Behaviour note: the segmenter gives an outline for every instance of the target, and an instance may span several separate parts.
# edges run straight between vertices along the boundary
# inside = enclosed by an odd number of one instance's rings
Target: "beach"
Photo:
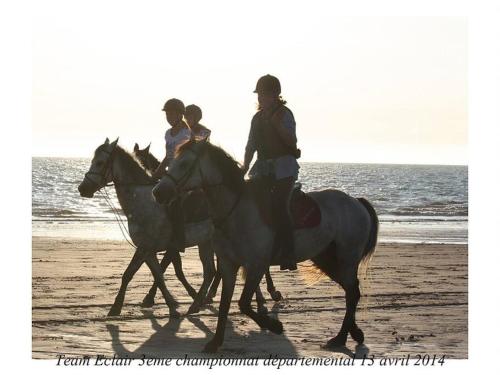
[[[362,297],[357,312],[357,324],[365,333],[365,344],[359,346],[349,337],[345,348],[332,351],[321,347],[338,332],[345,312],[345,302],[343,290],[327,278],[311,284],[300,271],[280,272],[278,266],[270,269],[276,287],[283,295],[283,301],[274,303],[262,285],[270,314],[279,318],[283,323],[285,331],[281,336],[262,330],[249,318],[240,313],[237,304],[243,281],[238,279],[226,329],[225,342],[216,356],[268,358],[270,354],[282,357],[349,357],[367,354],[377,357],[401,357],[427,354],[461,359],[468,357],[468,246],[464,244],[380,243],[376,249],[366,277],[362,277]],[[144,264],[129,285],[121,316],[108,318],[107,313],[119,288],[122,275],[134,251],[125,241],[60,237],[32,236],[32,358],[56,359],[59,354],[70,356],[97,355],[139,357],[144,354],[150,357],[199,357],[204,346],[215,331],[220,290],[214,304],[191,316],[169,319],[168,310],[159,292],[153,309],[144,309],[139,305],[152,283],[152,276]],[[196,248],[186,250],[182,257],[185,276],[196,289],[202,282],[202,271]],[[180,303],[179,312],[184,315],[192,301],[170,267],[166,273],[167,287]]]

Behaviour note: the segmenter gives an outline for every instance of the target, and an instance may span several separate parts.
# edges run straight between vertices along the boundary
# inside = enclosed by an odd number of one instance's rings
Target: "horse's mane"
[[[154,172],[158,167],[160,165],[160,161],[150,152],[145,153],[146,149],[142,150],[138,150],[133,152],[133,156],[137,159],[141,166],[146,170],[150,172]],[[145,155],[143,161],[143,155]],[[147,167],[150,166],[150,168]]]
[[[116,153],[115,157],[120,157],[124,168],[130,173],[130,177],[137,183],[151,183],[155,182],[152,178],[149,172],[142,166],[140,162],[135,156],[124,149],[117,144],[113,152]],[[108,146],[102,145],[97,148],[96,153],[104,149]]]
[[[148,152],[147,157],[151,166],[152,165],[153,169],[154,167],[154,171],[160,164],[160,162],[152,153]]]
[[[221,148],[212,144],[207,141],[197,141],[193,139],[179,146],[176,151],[176,157],[186,149],[190,148],[196,144],[203,143],[202,147],[206,148],[201,152],[205,151],[220,171],[223,178],[223,183],[231,190],[236,193],[240,193],[245,185],[244,176],[240,164],[231,156]]]

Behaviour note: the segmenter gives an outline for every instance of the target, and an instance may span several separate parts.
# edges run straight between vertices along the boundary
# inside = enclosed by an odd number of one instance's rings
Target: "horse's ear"
[[[116,146],[119,139],[119,136],[115,141],[111,143],[111,146],[114,148]]]
[[[149,153],[149,148],[150,150],[151,142],[145,149],[145,151]]]
[[[109,138],[106,138],[106,139],[104,143],[106,145],[110,144],[109,143]]]
[[[135,152],[139,150],[139,147],[137,143],[135,143],[134,148],[134,150]]]

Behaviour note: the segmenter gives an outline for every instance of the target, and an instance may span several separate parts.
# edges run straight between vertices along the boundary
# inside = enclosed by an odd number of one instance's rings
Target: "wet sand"
[[[261,330],[251,319],[239,313],[237,302],[241,289],[241,279],[236,287],[227,327],[225,341],[218,355],[268,358],[270,354],[286,357],[327,357],[369,353],[377,356],[399,357],[409,354],[445,355],[449,358],[468,358],[468,258],[467,245],[398,244],[379,244],[371,261],[367,279],[363,280],[362,297],[357,315],[358,326],[365,332],[365,345],[357,347],[350,337],[345,348],[334,352],[320,347],[339,330],[345,310],[343,290],[328,279],[323,279],[310,286],[299,272],[282,272],[273,267],[272,274],[276,287],[283,294],[284,300],[275,304],[265,291],[268,309],[284,323],[284,335],[277,335]],[[151,285],[152,277],[144,264],[129,286],[121,316],[108,318],[107,313],[119,288],[121,276],[133,254],[133,249],[123,241],[107,241],[33,237],[32,267],[32,357],[55,359],[58,354],[77,356],[101,354],[111,356],[115,353],[139,358],[143,353],[152,357],[169,357],[200,356],[204,345],[215,331],[219,292],[213,305],[192,316],[169,320],[168,311],[159,293],[156,298],[157,305],[151,309],[142,309],[140,303]],[[196,249],[188,249],[183,255],[183,268],[187,279],[196,289],[202,282],[202,272]],[[167,286],[180,303],[179,311],[184,314],[192,301],[170,267],[166,274]]]

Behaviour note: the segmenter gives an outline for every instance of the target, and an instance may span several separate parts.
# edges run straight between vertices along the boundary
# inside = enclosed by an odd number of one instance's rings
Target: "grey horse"
[[[94,193],[113,181],[119,202],[127,218],[130,236],[136,247],[136,251],[122,277],[121,286],[108,315],[113,316],[119,315],[123,306],[127,286],[141,265],[146,262],[154,277],[155,283],[160,289],[170,311],[170,316],[180,316],[176,310],[178,303],[168,291],[163,278],[163,270],[156,257],[156,253],[168,249],[172,231],[172,226],[163,206],[154,201],[151,193],[155,182],[134,157],[117,145],[117,140],[111,143],[107,137],[105,142],[96,149],[90,167],[78,189],[82,197],[92,198]],[[202,251],[202,249],[212,248],[208,245],[200,247],[200,258],[204,267],[204,282],[188,312],[198,312],[215,272],[213,265],[213,251]],[[186,246],[193,246],[200,243],[210,241],[213,233],[213,225],[204,224],[186,229]],[[176,258],[178,254],[171,254],[167,251],[164,259]],[[148,295],[144,300],[153,299],[155,295]]]
[[[150,144],[142,150],[136,142],[133,149],[133,154],[144,168],[151,173],[157,169],[161,162],[150,152]],[[173,262],[176,274],[176,275],[183,284],[185,279],[183,274],[181,260],[179,256],[175,257],[171,256],[167,251],[160,264],[164,271],[172,261]],[[212,302],[217,292],[218,287],[221,280],[221,273],[217,270],[206,298],[203,304],[208,304]],[[268,269],[265,274],[267,290],[270,294],[272,299],[277,302],[281,300],[282,296],[280,292],[276,290],[271,276]],[[142,305],[145,307],[151,307],[154,303],[154,298],[157,288],[156,284],[153,285],[145,298]],[[259,311],[265,311],[265,299],[259,289],[256,291],[256,298]],[[204,249],[205,252],[214,251],[210,248]],[[198,246],[207,246],[208,244],[204,243]],[[213,262],[213,257],[206,256],[207,259],[211,258]],[[212,268],[216,267],[212,263]],[[187,291],[189,287],[185,285]],[[193,310],[192,312],[197,312]]]
[[[152,191],[158,202],[169,202],[183,189],[204,188],[208,196],[214,219],[218,224],[213,239],[223,283],[216,333],[203,349],[207,352],[215,352],[222,345],[229,307],[234,290],[237,271],[240,266],[244,267],[247,275],[239,303],[240,311],[255,321],[260,327],[279,334],[283,332],[283,324],[278,320],[270,317],[265,313],[253,311],[251,299],[264,273],[270,265],[276,265],[279,261],[273,253],[274,230],[261,218],[258,206],[238,164],[223,150],[207,142],[190,141],[180,148],[167,173]],[[330,189],[307,193],[319,204],[322,220],[316,227],[296,230],[294,234],[296,258],[300,262],[311,258],[315,266],[344,288],[346,299],[346,312],[339,333],[327,342],[326,347],[345,346],[348,334],[361,345],[364,341],[364,334],[355,322],[355,314],[360,295],[358,275],[358,267],[363,259],[369,259],[375,250],[378,233],[378,217],[370,203],[362,198],[357,199],[337,190]]]

